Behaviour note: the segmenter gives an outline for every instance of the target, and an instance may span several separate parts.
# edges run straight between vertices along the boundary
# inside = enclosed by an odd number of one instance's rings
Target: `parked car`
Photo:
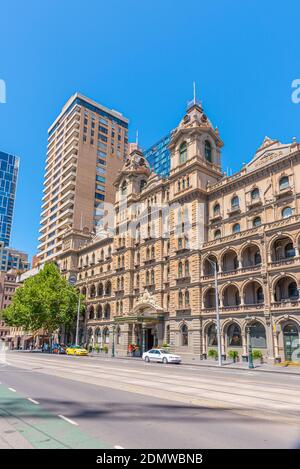
[[[72,346],[66,348],[66,354],[69,355],[83,356],[87,356],[88,355],[88,351],[86,349],[76,345],[72,345]]]
[[[175,355],[166,350],[160,349],[152,349],[148,351],[143,353],[142,358],[145,362],[161,362],[165,364],[171,363],[175,363],[180,364],[181,362],[181,358],[179,355]]]

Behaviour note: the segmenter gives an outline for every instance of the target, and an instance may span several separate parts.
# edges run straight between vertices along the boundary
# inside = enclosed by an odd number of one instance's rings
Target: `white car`
[[[181,362],[181,357],[177,355],[175,355],[165,350],[156,349],[152,349],[148,351],[143,353],[142,358],[145,362],[161,362],[165,364],[171,363],[175,363],[180,364]]]

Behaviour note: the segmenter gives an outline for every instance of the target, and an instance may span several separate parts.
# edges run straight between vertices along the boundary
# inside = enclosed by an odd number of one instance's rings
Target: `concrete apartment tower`
[[[113,183],[119,170],[123,167],[124,158],[128,151],[128,120],[118,112],[105,107],[80,94],[76,93],[68,101],[48,131],[48,143],[44,183],[38,252],[38,264],[42,264],[57,258],[61,252],[62,246],[62,237],[67,228],[89,232],[102,231],[105,212],[104,204],[114,204],[115,198],[115,187]]]

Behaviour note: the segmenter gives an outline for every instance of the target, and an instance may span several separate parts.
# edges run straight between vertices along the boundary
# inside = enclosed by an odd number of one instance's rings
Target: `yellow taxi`
[[[75,345],[71,346],[66,348],[66,354],[69,355],[83,356],[87,356],[88,355],[88,351],[85,349],[79,346]]]

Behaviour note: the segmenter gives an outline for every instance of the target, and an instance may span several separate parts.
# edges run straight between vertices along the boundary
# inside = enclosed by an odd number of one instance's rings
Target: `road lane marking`
[[[79,426],[77,425],[79,424],[74,421],[62,415],[59,415],[57,416],[64,420],[73,425]]]
[[[13,388],[9,387],[8,389],[13,392],[15,392],[17,391]]]
[[[28,398],[26,399],[34,404],[39,405],[39,402],[31,398]]]

